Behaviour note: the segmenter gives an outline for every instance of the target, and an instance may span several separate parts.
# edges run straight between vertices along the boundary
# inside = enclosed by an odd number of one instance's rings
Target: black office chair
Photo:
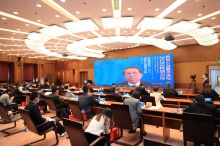
[[[23,131],[24,130],[20,130],[12,133],[5,130],[8,130],[16,127],[16,120],[17,122],[20,118],[21,120],[21,118],[20,114],[13,115],[13,114],[11,115],[10,116],[4,106],[4,104],[0,102],[0,111],[1,119],[7,122],[12,123],[13,121],[14,125],[14,126],[4,129],[0,130],[0,132],[7,134],[3,136],[5,137],[18,133]]]
[[[69,139],[72,146],[100,146],[100,142],[106,142],[106,146],[110,146],[110,142],[106,137],[102,136],[98,137],[95,141],[90,144],[88,144],[88,142],[83,131],[83,125],[80,123],[67,119],[63,118],[65,119],[61,119],[63,120],[63,125],[66,130],[67,134],[69,135]]]
[[[167,92],[163,92],[164,97],[167,98],[176,98],[178,94],[176,91],[165,91]]]
[[[154,96],[142,95],[140,101],[145,102],[151,102],[152,104],[152,106],[156,106],[155,99],[155,97]]]
[[[218,144],[219,146],[219,142],[217,137],[214,137],[214,121],[212,116],[210,115],[197,114],[193,113],[188,113],[184,112],[182,115],[183,129],[183,134],[184,146],[187,146],[187,141],[190,141],[195,143],[207,145],[211,146],[215,146],[214,145],[215,142],[217,146]]]
[[[201,92],[203,93],[199,93],[205,97],[203,98],[211,98],[213,100],[217,100],[215,98],[215,94],[213,93],[209,93]]]
[[[135,144],[134,144],[135,146],[141,143],[143,139],[143,128],[142,130],[143,123],[140,116],[137,117],[133,120],[132,120],[130,115],[129,106],[127,105],[111,104],[112,114],[114,119],[115,125],[116,127],[120,128],[120,136],[115,140],[111,142],[113,142],[121,145],[125,145],[129,146],[128,145],[132,146],[130,144],[117,141],[119,139],[123,136],[123,129],[133,130],[133,126],[132,123],[133,123],[137,120],[139,119],[140,123],[139,129],[140,127],[140,132],[139,141]]]

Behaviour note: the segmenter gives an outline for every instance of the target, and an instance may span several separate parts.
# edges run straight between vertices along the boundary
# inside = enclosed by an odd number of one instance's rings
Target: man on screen
[[[126,68],[125,68],[123,72],[123,74],[126,80],[125,82],[118,83],[118,85],[120,85],[130,87],[135,87],[133,88],[140,86],[140,83],[143,83],[145,87],[149,86],[153,86],[152,85],[150,82],[146,82],[139,80],[141,79],[143,75],[142,70],[137,67],[133,66],[131,66]]]

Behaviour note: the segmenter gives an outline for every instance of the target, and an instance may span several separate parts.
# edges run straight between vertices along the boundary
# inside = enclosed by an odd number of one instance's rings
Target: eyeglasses
[[[131,74],[135,75],[139,74],[139,72],[126,72],[125,75],[133,75]]]

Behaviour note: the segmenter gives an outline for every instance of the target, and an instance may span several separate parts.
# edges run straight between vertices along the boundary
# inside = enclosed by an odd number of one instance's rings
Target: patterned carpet
[[[0,132],[0,146],[19,146],[41,138],[41,136],[39,136],[29,131],[25,132],[22,132],[8,137],[4,137],[5,134]],[[162,129],[161,127],[157,128],[155,126],[145,125],[145,129],[148,133],[144,138],[150,139],[156,141],[162,142]],[[170,137],[166,143],[171,144],[175,146],[182,146],[183,142],[182,137],[183,137],[183,133],[178,131],[179,130],[170,130]],[[124,130],[124,135],[120,140],[120,141],[132,144],[136,143],[138,141],[139,131],[138,129],[136,133],[129,134],[127,130]],[[54,132],[49,132],[47,135],[46,139],[40,142],[33,144],[35,146],[46,146],[50,145],[55,144],[55,139]],[[67,134],[63,137],[59,137],[59,146],[70,146],[70,141],[66,138]],[[23,121],[22,119],[17,122],[17,127],[8,131],[11,132],[16,131],[24,129]],[[9,127],[13,125],[12,123],[8,124],[0,124],[0,130]],[[54,115],[54,113],[52,112],[42,116],[45,117],[50,117]],[[192,143],[188,143],[189,146],[190,146],[194,145]],[[112,146],[117,146],[117,144],[112,144]],[[140,146],[144,145],[141,142]]]

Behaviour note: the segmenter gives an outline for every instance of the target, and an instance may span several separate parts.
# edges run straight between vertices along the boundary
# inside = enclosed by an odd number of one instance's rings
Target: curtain
[[[9,69],[9,64],[5,63],[0,63],[0,81],[8,81]]]
[[[26,81],[30,81],[31,80],[32,81],[34,77],[34,65],[32,64],[24,64],[23,70],[24,80]]]

